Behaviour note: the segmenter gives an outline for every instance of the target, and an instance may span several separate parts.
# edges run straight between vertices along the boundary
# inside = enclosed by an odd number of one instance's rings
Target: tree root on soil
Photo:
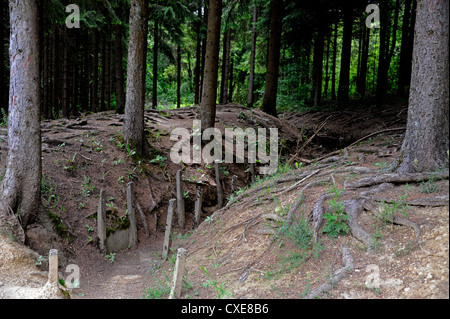
[[[353,258],[351,254],[350,249],[345,246],[341,246],[339,249],[342,254],[342,259],[343,267],[334,272],[329,281],[313,290],[304,297],[304,299],[314,299],[319,297],[325,293],[329,291],[339,283],[349,272],[353,271],[354,267]]]

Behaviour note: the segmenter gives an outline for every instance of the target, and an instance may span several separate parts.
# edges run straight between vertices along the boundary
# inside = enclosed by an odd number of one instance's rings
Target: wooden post
[[[220,160],[215,160],[215,171],[216,179],[217,195],[218,209],[221,209],[223,206],[223,192],[220,175],[220,165],[219,167]]]
[[[172,285],[171,291],[169,297],[169,299],[173,299],[180,298],[182,289],[183,279],[185,273],[186,255],[186,250],[183,248],[179,248],[177,252],[177,257],[174,271],[174,275]]]
[[[106,218],[105,201],[104,190],[100,190],[100,197],[98,206],[97,217],[97,230],[99,242],[99,248],[102,253],[106,251],[105,247],[106,237],[106,233],[105,216]]]
[[[178,224],[180,228],[184,228],[185,226],[185,207],[183,190],[183,186],[182,175],[181,177],[182,170],[178,170],[176,176],[176,183],[177,203],[177,212],[178,212],[177,216],[178,220]]]
[[[167,259],[169,250],[170,249],[171,239],[171,234],[173,221],[173,217],[174,211],[177,201],[176,199],[171,199],[170,201],[169,199],[169,204],[166,222],[165,236],[164,239],[162,254],[162,259],[165,260]]]
[[[254,184],[255,182],[255,163],[251,163],[249,164],[250,168],[250,174],[251,184]]]
[[[130,223],[129,230],[129,247],[133,246],[137,244],[137,231],[136,216],[134,208],[134,183],[130,181],[127,185],[127,210],[128,218]]]
[[[49,275],[48,279],[49,283],[58,283],[59,276],[58,275],[58,250],[54,249],[50,249],[49,254]]]
[[[202,210],[203,188],[201,183],[198,183],[197,186],[197,196],[195,204],[194,212],[194,216],[193,229],[197,227],[200,223]]]

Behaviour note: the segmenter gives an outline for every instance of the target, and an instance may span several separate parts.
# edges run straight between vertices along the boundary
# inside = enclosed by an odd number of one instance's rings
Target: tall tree
[[[344,6],[344,20],[342,45],[341,60],[341,64],[339,81],[338,94],[338,104],[341,106],[349,101],[350,70],[351,58],[352,31],[353,25],[353,9],[351,1],[345,1]]]
[[[248,108],[253,106],[254,92],[254,78],[255,68],[256,46],[256,40],[257,38],[256,25],[258,13],[258,6],[254,4],[253,8],[252,17],[252,22],[251,45],[250,65],[249,76],[249,85],[247,99],[247,104]]]
[[[449,1],[431,0],[418,0],[415,30],[411,82],[407,126],[405,137],[398,160],[397,172],[404,173],[418,171],[433,171],[448,165],[449,135]]]
[[[38,10],[37,1],[31,0],[16,1],[12,0],[9,2],[11,27],[10,40],[10,87],[8,133],[8,150],[6,171],[0,186],[0,228],[10,225],[15,222],[15,213],[20,217],[22,225],[27,225],[35,220],[39,208],[41,183],[41,141],[40,118],[40,89],[38,23]],[[18,239],[23,240],[23,234],[17,232]]]
[[[122,45],[123,37],[123,24],[119,23],[115,25],[115,58],[114,62],[115,76],[115,83],[116,105],[116,111],[121,114],[124,114],[125,104],[124,80],[122,63],[123,57],[123,43]]]
[[[271,7],[270,35],[269,39],[267,61],[266,81],[265,91],[262,103],[262,110],[266,113],[277,117],[276,103],[278,86],[278,81],[280,58],[281,37],[282,27],[282,20],[283,14],[282,10],[283,6],[283,0],[271,0]]]
[[[126,97],[123,136],[125,142],[135,149],[138,154],[142,154],[144,143],[144,117],[145,95],[145,78],[143,75],[146,69],[147,33],[148,29],[147,24],[147,0],[131,0],[130,5],[130,23],[129,32],[130,34],[128,56],[127,77]]]
[[[205,129],[214,127],[216,114],[217,85],[218,79],[219,44],[220,40],[220,32],[222,9],[222,0],[209,0],[207,36],[206,39],[205,66],[203,77],[203,82],[202,95],[200,109],[200,118],[202,126],[202,134]]]

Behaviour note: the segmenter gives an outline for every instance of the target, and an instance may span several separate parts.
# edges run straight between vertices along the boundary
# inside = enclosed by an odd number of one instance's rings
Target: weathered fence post
[[[97,230],[99,242],[99,248],[102,253],[105,252],[106,232],[105,218],[106,216],[104,191],[102,189],[100,192],[100,197],[98,206],[97,217]]]
[[[198,182],[197,187],[197,191],[196,196],[197,194],[194,210],[194,216],[193,229],[197,227],[200,223],[202,210],[203,190],[202,184]]]
[[[58,283],[59,278],[58,273],[58,250],[54,249],[50,249],[49,254],[49,275],[48,279],[49,283]]]
[[[175,199],[171,199],[170,201],[169,199],[169,204],[166,222],[165,236],[164,239],[162,254],[162,259],[166,261],[168,254],[170,248],[171,240],[171,235],[173,219],[174,210],[176,205],[177,200]]]
[[[174,275],[171,290],[169,297],[169,299],[180,298],[182,289],[183,279],[185,273],[186,255],[186,250],[183,248],[179,248],[177,251],[177,257],[174,271]]]
[[[185,226],[185,207],[183,190],[183,186],[182,175],[181,177],[182,170],[178,170],[176,176],[176,184],[177,204],[177,212],[178,212],[177,216],[178,220],[178,224],[180,228],[184,228]]]
[[[255,167],[255,163],[251,163],[249,164],[250,168],[250,176],[251,184],[254,184],[255,182],[255,174],[256,176]]]
[[[215,171],[216,179],[217,195],[218,209],[221,209],[223,206],[223,192],[220,175],[220,165],[219,167],[220,160],[215,160]]]
[[[128,218],[130,223],[129,230],[129,247],[133,246],[137,244],[137,231],[136,216],[134,208],[134,183],[130,181],[127,185],[127,208]]]

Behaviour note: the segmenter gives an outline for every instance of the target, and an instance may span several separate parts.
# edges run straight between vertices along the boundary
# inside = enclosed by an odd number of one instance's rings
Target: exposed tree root
[[[320,195],[318,199],[315,203],[313,207],[312,213],[313,223],[314,238],[314,242],[317,242],[318,238],[319,230],[323,220],[324,210],[323,205],[324,201],[329,199],[333,196],[328,192],[326,192],[321,195]]]
[[[419,225],[405,218],[399,216],[391,215],[383,213],[381,208],[379,205],[375,205],[372,200],[364,200],[363,204],[365,209],[372,212],[376,217],[385,222],[388,222],[399,225],[406,226],[413,228],[416,237],[417,239],[420,235],[420,229]]]
[[[359,225],[358,220],[359,215],[363,209],[363,201],[361,200],[352,199],[350,200],[344,201],[345,209],[346,214],[350,217],[348,221],[349,226],[352,234],[355,238],[363,242],[369,251],[373,248],[374,244],[373,237],[368,233]]]
[[[341,246],[339,250],[341,251],[342,255],[342,259],[343,267],[334,272],[329,281],[326,283],[313,290],[303,298],[306,299],[314,299],[319,297],[332,289],[350,272],[353,271],[354,267],[353,258],[351,254],[350,249],[345,246]]]
[[[394,173],[378,174],[374,176],[370,176],[362,178],[357,181],[343,184],[346,189],[353,189],[375,185],[383,183],[397,183],[420,182],[438,178],[441,179],[449,179],[449,171],[447,170],[442,172],[436,173],[410,173],[402,174]]]

